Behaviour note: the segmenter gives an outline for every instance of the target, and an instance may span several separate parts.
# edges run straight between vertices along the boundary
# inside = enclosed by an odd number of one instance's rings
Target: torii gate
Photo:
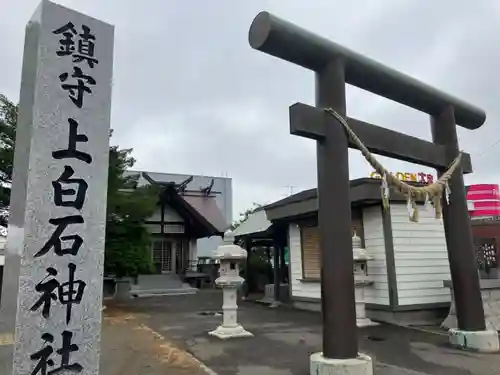
[[[459,152],[456,124],[468,129],[477,129],[484,123],[486,116],[484,111],[376,62],[266,12],[260,12],[254,20],[249,31],[249,43],[253,48],[316,72],[316,108],[298,102],[290,107],[290,133],[317,140],[317,165],[319,210],[318,215],[322,254],[321,287],[323,322],[323,354],[324,358],[341,359],[356,358],[358,354],[355,311],[352,248],[350,227],[351,217],[349,194],[349,172],[348,147],[355,148],[348,138],[342,125],[333,117],[325,113],[324,108],[331,108],[343,116],[347,115],[345,85],[349,84],[400,103],[430,115],[433,143],[351,118],[347,119],[349,125],[372,153],[432,167],[442,174]],[[463,173],[472,173],[470,155],[463,154],[461,165],[451,179],[451,205],[443,204],[443,217],[459,329],[466,332],[485,331],[485,322],[477,270],[473,250],[473,241],[466,203]]]

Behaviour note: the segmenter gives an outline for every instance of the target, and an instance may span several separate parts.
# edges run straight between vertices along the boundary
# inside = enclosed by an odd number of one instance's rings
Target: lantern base
[[[216,337],[220,339],[224,339],[244,337],[252,337],[253,335],[252,333],[245,330],[241,325],[229,326],[224,326],[222,325],[218,327],[213,331],[209,332],[209,335]]]

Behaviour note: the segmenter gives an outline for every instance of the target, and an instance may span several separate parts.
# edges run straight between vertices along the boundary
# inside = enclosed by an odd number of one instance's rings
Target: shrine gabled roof
[[[229,224],[225,220],[224,216],[217,205],[216,200],[214,196],[208,196],[199,191],[178,191],[176,183],[172,182],[162,181],[158,182],[153,179],[147,174],[143,172],[143,176],[147,178],[148,182],[152,184],[157,184],[161,186],[160,201],[166,202],[182,216],[189,216],[191,222],[195,224],[201,237],[220,236],[229,228]]]
[[[268,220],[273,221],[279,220],[316,213],[318,209],[317,188],[303,191],[265,206],[264,208],[266,212]],[[372,178],[358,178],[350,181],[350,195],[351,205],[355,206],[377,204],[381,203],[381,180]],[[390,201],[394,202],[398,201],[403,202],[407,199],[402,195],[391,191]],[[416,186],[421,186],[421,183],[407,182],[409,184]]]
[[[209,196],[197,195],[181,194],[180,197],[209,224],[215,232],[219,234],[223,234],[229,227],[229,225],[224,218],[224,217],[217,205],[214,197]]]

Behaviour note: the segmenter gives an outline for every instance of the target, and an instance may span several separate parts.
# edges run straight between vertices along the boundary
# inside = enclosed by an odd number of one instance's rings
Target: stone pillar
[[[189,242],[189,270],[193,271],[197,271],[197,239],[191,239]]]
[[[2,301],[1,296],[1,292],[3,280],[4,262],[4,256],[1,256],[0,261],[0,306]],[[0,331],[1,333],[1,329]]]
[[[273,279],[273,301],[270,306],[272,308],[278,307],[281,303],[280,288],[281,290],[281,262],[280,258],[281,249],[281,245],[277,239],[275,239],[273,249],[273,267],[274,272]]]
[[[8,324],[3,326],[15,333],[11,368],[0,371],[7,375],[24,375],[32,373],[69,373],[68,366],[83,374],[99,374],[99,364],[107,187],[114,28],[108,24],[48,1],[43,0],[26,27],[26,32],[15,152],[8,240],[6,250],[6,262],[1,316]],[[50,352],[49,359],[40,354],[41,349]]]
[[[250,292],[250,283],[251,281],[250,276],[252,271],[251,266],[250,260],[252,255],[252,239],[248,237],[246,237],[244,241],[245,250],[247,251],[246,266],[246,280],[244,281],[243,288],[243,293],[242,300],[247,300],[249,296]]]
[[[223,307],[222,305],[223,313],[223,326],[226,327],[231,328],[237,327],[237,308],[238,310],[237,301],[237,288],[226,288],[223,294]]]
[[[364,327],[377,325],[379,324],[366,317],[365,300],[365,289],[373,284],[368,275],[367,261],[374,258],[366,254],[366,250],[362,247],[361,238],[355,234],[352,238],[353,248],[354,272],[355,297],[356,309],[356,319],[357,327]]]
[[[356,311],[356,317],[357,327],[361,327],[374,326],[379,324],[374,322],[366,316],[365,288],[373,284],[372,282],[366,281],[355,281],[355,289]]]

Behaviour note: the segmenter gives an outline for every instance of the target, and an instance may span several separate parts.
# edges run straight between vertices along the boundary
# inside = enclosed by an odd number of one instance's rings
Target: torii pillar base
[[[369,356],[359,353],[357,358],[347,359],[333,359],[325,358],[321,352],[310,355],[310,375],[373,375],[373,365],[372,360]]]
[[[492,353],[500,351],[499,337],[497,331],[493,330],[477,331],[465,331],[457,329],[449,329],[449,341],[452,346],[456,348],[478,352],[487,353]]]

